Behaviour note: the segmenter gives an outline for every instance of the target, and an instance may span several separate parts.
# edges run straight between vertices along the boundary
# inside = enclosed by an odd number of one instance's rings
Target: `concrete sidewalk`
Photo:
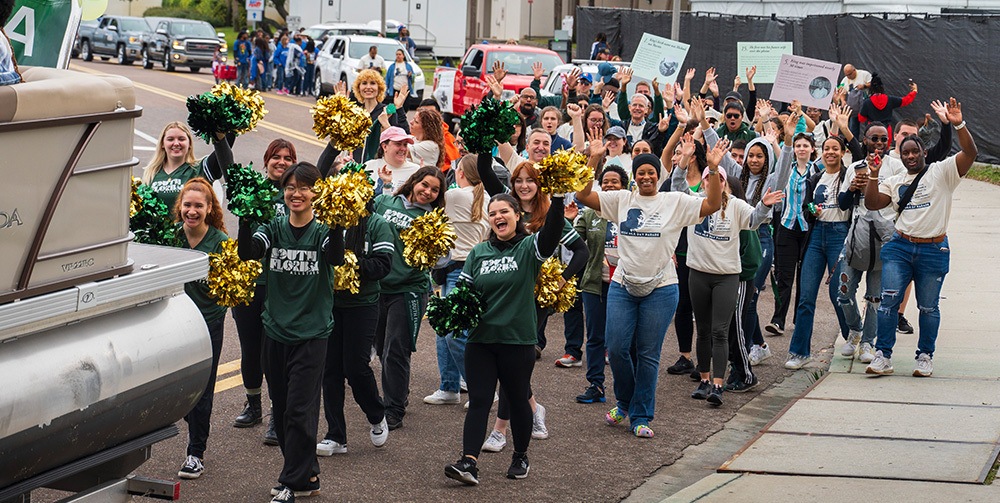
[[[915,498],[924,501],[1000,501],[1000,487],[982,484],[1000,452],[1000,290],[1000,220],[1000,187],[965,179],[955,194],[948,235],[952,250],[950,272],[945,278],[940,305],[942,321],[934,359],[934,376],[928,379],[911,377],[917,335],[899,335],[894,351],[895,376],[866,377],[864,364],[839,356],[839,339],[829,373],[764,426],[749,443],[737,451],[712,474],[672,495],[666,491],[660,501],[843,501],[858,495],[896,501]],[[909,311],[916,326],[915,301],[911,298]]]

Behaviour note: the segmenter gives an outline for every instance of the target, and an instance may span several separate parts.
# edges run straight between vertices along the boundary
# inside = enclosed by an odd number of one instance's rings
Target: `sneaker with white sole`
[[[860,362],[865,363],[870,363],[875,359],[874,349],[870,343],[862,343],[859,348],[857,357]]]
[[[750,351],[749,356],[749,361],[751,366],[755,366],[758,365],[765,360],[771,357],[771,352],[769,346],[766,345],[762,346],[757,345],[753,345]]]
[[[460,392],[468,392],[467,384],[464,378],[460,376]]]
[[[192,455],[188,455],[186,459],[178,473],[178,477],[184,479],[196,479],[200,477],[204,471],[204,466],[201,459]]]
[[[546,410],[541,404],[538,404],[535,412],[533,416],[533,422],[531,436],[532,439],[547,439],[549,435],[547,428],[545,424]]]
[[[371,424],[370,433],[370,440],[375,447],[381,447],[386,443],[388,434],[388,427],[386,419],[384,417],[382,421],[376,424]]]
[[[806,364],[810,361],[810,357],[790,354],[789,355],[784,365],[785,369],[797,370],[802,368]]]
[[[912,375],[915,377],[931,377],[933,370],[933,366],[931,356],[925,353],[920,353],[916,361],[916,364]]]
[[[293,492],[286,487],[282,486],[281,487],[271,500],[271,503],[294,503],[295,499]]]
[[[564,356],[560,358],[555,361],[555,366],[560,367],[567,368],[574,367],[578,367],[582,366],[582,361],[579,359],[569,354],[565,354]]]
[[[861,338],[861,332],[859,331],[851,330],[847,340],[841,349],[841,356],[853,359],[856,355]]]
[[[461,404],[461,397],[459,392],[452,392],[439,389],[430,395],[424,397],[423,401],[428,404],[438,405],[447,404]]]
[[[884,375],[893,374],[893,369],[890,358],[885,358],[880,350],[875,352],[875,356],[872,362],[866,368],[866,374]]]
[[[493,452],[501,452],[504,448],[506,444],[506,439],[504,434],[496,430],[493,430],[482,446],[482,451]]]
[[[333,440],[325,439],[316,444],[316,456],[328,457],[337,454],[347,454],[347,446]]]
[[[478,472],[476,460],[469,456],[464,456],[457,462],[445,467],[445,472],[446,476],[452,479],[457,480],[467,485],[478,485]]]
[[[768,335],[775,336],[779,336],[783,335],[783,327],[779,324],[772,322],[765,326],[764,330]]]

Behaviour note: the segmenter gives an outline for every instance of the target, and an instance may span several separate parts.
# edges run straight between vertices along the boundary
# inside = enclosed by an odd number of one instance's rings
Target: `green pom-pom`
[[[232,214],[256,226],[266,223],[273,219],[275,215],[275,210],[273,202],[278,193],[271,181],[253,169],[252,163],[247,167],[234,163],[227,168],[226,196],[229,202],[227,207]]]
[[[219,96],[210,92],[207,92],[199,96],[189,96],[187,100],[187,107],[189,112],[188,123],[195,135],[204,139],[209,144],[217,133],[237,133],[252,128],[253,111],[243,106],[230,94]]]
[[[454,289],[444,298],[434,297],[430,300],[427,313],[429,323],[438,335],[443,337],[449,335],[458,338],[465,338],[468,330],[474,329],[480,322],[486,307],[481,294],[472,288],[468,283],[463,281],[458,283]]]
[[[364,164],[357,163],[353,161],[350,161],[343,166],[339,171],[338,174],[342,174],[359,173],[365,176],[365,177],[374,187],[374,182],[369,174],[366,170]]]
[[[134,235],[134,241],[140,243],[179,247],[184,246],[178,226],[171,221],[168,208],[157,196],[155,192],[147,185],[139,185],[134,189],[143,204],[137,213],[130,218],[130,229]]]
[[[498,143],[508,142],[513,134],[515,126],[520,123],[518,112],[514,109],[510,103],[493,100],[486,100],[478,107],[474,107],[462,116],[462,127],[461,134],[467,148],[470,152],[478,154],[485,153],[491,153],[494,146]]]

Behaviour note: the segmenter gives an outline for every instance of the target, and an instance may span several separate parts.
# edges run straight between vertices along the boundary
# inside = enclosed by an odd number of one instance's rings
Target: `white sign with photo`
[[[841,63],[830,62],[804,57],[785,54],[782,58],[773,85],[770,100],[788,103],[799,100],[804,107],[813,107],[825,110],[829,108],[841,69]]]
[[[660,85],[672,85],[676,82],[690,46],[684,43],[675,41],[648,33],[644,33],[632,59],[631,67],[636,77],[651,80],[656,79]]]
[[[758,84],[773,83],[783,54],[793,54],[793,42],[737,42],[737,64],[736,75],[744,76],[747,68],[756,66],[756,71],[754,82]]]

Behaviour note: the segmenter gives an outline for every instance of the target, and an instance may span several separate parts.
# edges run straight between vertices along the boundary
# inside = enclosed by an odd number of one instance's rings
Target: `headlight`
[[[176,49],[183,49],[184,45],[182,41],[174,40],[172,44],[173,48]]]
[[[227,51],[228,47],[228,46],[227,42],[222,42],[220,49],[223,52]]]
[[[129,41],[130,44],[137,44],[139,41],[138,37],[130,36],[128,41]]]

